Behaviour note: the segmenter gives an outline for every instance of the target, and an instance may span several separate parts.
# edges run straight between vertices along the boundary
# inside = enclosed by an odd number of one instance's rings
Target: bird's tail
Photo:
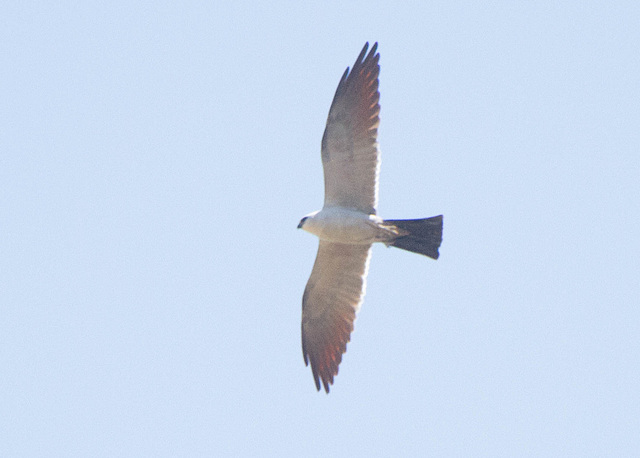
[[[400,220],[384,220],[384,225],[398,233],[397,237],[388,242],[387,245],[428,256],[434,259],[438,259],[439,255],[438,250],[442,241],[443,215],[422,219]]]

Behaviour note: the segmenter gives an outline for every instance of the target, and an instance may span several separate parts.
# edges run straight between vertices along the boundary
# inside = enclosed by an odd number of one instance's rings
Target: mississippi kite
[[[330,108],[321,146],[321,154],[324,171],[325,195],[323,208],[302,218],[298,227],[319,237],[319,247],[313,269],[303,295],[302,314],[302,347],[305,364],[311,366],[316,388],[320,391],[321,383],[328,394],[353,329],[353,324],[364,297],[367,272],[372,243],[379,242],[437,259],[442,238],[442,215],[424,219],[404,220],[384,220],[376,215],[380,158],[377,140],[380,107],[378,86],[379,56],[376,42],[367,55],[368,42],[356,60],[351,71],[347,68],[340,81]]]

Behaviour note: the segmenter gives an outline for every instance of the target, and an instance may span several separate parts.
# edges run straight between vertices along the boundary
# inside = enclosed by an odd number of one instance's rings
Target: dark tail
[[[397,228],[398,236],[387,244],[398,248],[428,256],[434,259],[438,259],[439,255],[438,250],[442,241],[443,216],[439,215],[431,218],[407,220],[385,220],[383,225]]]

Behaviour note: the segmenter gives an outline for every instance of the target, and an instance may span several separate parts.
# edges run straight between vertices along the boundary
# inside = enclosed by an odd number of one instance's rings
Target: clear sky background
[[[640,2],[520,2],[226,2],[9,2],[0,8],[0,456],[639,456],[640,446]],[[303,215],[321,207],[324,198],[319,146],[330,103],[343,70],[353,64],[365,41],[381,43],[381,168],[379,215],[388,218],[415,218],[444,214],[444,238],[439,261],[383,246],[374,247],[366,298],[331,394],[316,393],[310,369],[304,366],[300,342],[301,297],[315,257],[317,239],[295,228]]]

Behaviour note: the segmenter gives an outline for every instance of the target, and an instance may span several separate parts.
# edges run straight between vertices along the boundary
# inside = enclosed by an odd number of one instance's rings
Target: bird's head
[[[313,212],[303,217],[300,221],[297,227],[299,229],[305,229],[305,223],[306,223],[314,217],[318,212],[318,211],[314,212]]]

